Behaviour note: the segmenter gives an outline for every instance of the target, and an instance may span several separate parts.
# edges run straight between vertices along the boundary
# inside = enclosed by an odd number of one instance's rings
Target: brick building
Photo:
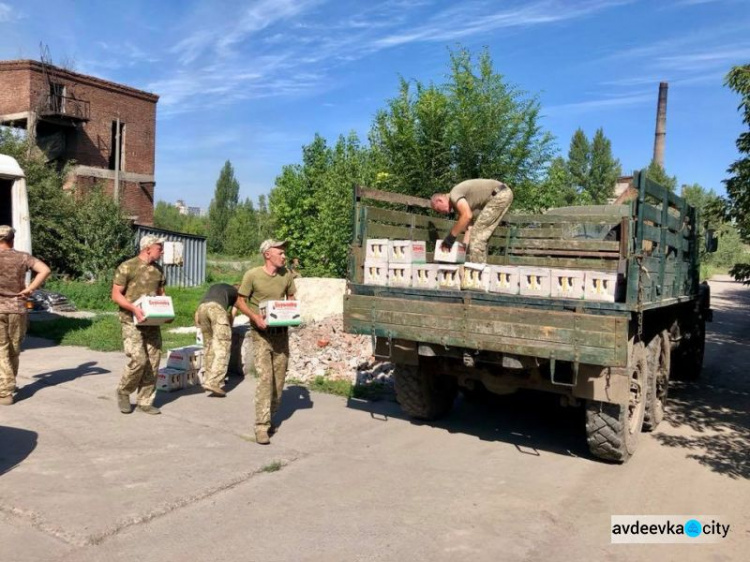
[[[85,196],[86,189],[98,183],[104,185],[106,191],[118,199],[126,214],[136,222],[145,225],[153,225],[156,113],[157,95],[115,83],[30,60],[0,61],[0,125],[23,128],[49,160],[62,164],[73,161],[75,165],[67,185],[75,188],[78,196]],[[115,183],[120,186],[115,194]]]

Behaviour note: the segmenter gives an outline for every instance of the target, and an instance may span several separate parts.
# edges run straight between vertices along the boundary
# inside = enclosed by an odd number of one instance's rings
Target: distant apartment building
[[[175,207],[177,208],[180,215],[195,216],[201,216],[203,210],[199,207],[191,206],[186,206],[183,200],[176,200]]]
[[[119,203],[128,217],[140,224],[153,225],[156,116],[157,95],[123,85],[30,60],[0,61],[0,124],[25,129],[28,135],[50,161],[62,165],[73,161],[74,165],[67,186],[75,187],[77,196],[85,197],[86,191],[96,184],[101,184]]]

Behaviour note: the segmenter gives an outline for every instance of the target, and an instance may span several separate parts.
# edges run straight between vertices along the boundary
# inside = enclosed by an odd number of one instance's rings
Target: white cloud
[[[0,23],[4,23],[14,21],[17,17],[13,10],[11,6],[5,3],[0,2]]]
[[[548,115],[558,115],[564,113],[568,115],[573,114],[589,113],[593,111],[608,110],[624,107],[641,105],[647,103],[653,103],[655,96],[654,91],[649,92],[637,92],[625,95],[617,96],[604,97],[597,99],[546,107],[545,113]]]

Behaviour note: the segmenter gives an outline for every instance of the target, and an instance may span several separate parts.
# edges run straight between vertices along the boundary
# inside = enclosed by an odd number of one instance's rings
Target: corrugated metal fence
[[[206,278],[206,237],[176,232],[136,224],[134,243],[137,254],[141,238],[148,235],[155,235],[168,241],[183,242],[183,256],[184,262],[183,266],[171,265],[165,265],[164,269],[168,287],[190,287],[203,285]]]

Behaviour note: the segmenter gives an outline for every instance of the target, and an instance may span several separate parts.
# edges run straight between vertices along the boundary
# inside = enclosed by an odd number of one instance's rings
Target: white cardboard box
[[[172,300],[170,296],[143,296],[132,303],[136,306],[139,306],[144,312],[146,317],[144,321],[139,323],[134,316],[134,324],[140,326],[148,326],[165,324],[174,320],[175,316]]]
[[[617,274],[615,273],[592,271],[585,271],[585,278],[584,298],[588,300],[611,302],[615,302],[616,298],[617,280]]]
[[[461,266],[457,265],[447,265],[439,264],[437,272],[437,284],[439,289],[450,290],[460,290],[461,286]]]
[[[392,287],[411,287],[412,269],[412,265],[404,263],[388,263],[388,275],[387,286]]]
[[[185,387],[185,382],[186,372],[178,369],[162,368],[158,371],[156,383],[156,389],[159,391],[169,392],[181,389]]]
[[[184,346],[186,347],[175,348],[168,351],[167,368],[183,370],[197,370],[202,368],[203,364],[203,357],[204,349],[199,346]]]
[[[444,252],[441,248],[442,240],[438,240],[435,247],[434,258],[435,262],[460,264],[466,262],[466,246],[460,242],[456,242],[455,241],[449,252]]]
[[[439,265],[437,264],[414,264],[412,267],[412,287],[416,288],[431,289],[437,289],[437,273]]]
[[[461,288],[467,290],[489,291],[490,276],[490,268],[487,264],[479,263],[466,262],[463,267],[463,275],[461,281]]]
[[[557,269],[550,269],[551,296],[558,298],[581,299],[584,297],[584,272],[581,270]]]
[[[381,261],[372,261],[366,260],[364,266],[364,284],[371,285],[386,286],[388,278],[388,263]]]
[[[192,369],[185,371],[185,378],[184,387],[187,388],[198,386],[203,383],[199,374],[200,370]]]
[[[490,272],[490,280],[489,291],[495,293],[517,295],[520,291],[518,266],[502,266],[496,265],[491,267]]]
[[[259,303],[259,312],[269,327],[290,326],[297,326],[301,324],[301,319],[300,302],[296,300],[270,300]]]
[[[427,254],[426,242],[422,241],[400,240],[391,240],[389,244],[389,253],[388,257],[389,263],[426,264],[426,252]]]
[[[388,239],[367,239],[365,243],[365,261],[369,261],[373,262],[378,261],[388,263],[390,240]]]
[[[520,295],[529,296],[550,297],[551,292],[550,285],[550,268],[519,267],[519,271]]]

